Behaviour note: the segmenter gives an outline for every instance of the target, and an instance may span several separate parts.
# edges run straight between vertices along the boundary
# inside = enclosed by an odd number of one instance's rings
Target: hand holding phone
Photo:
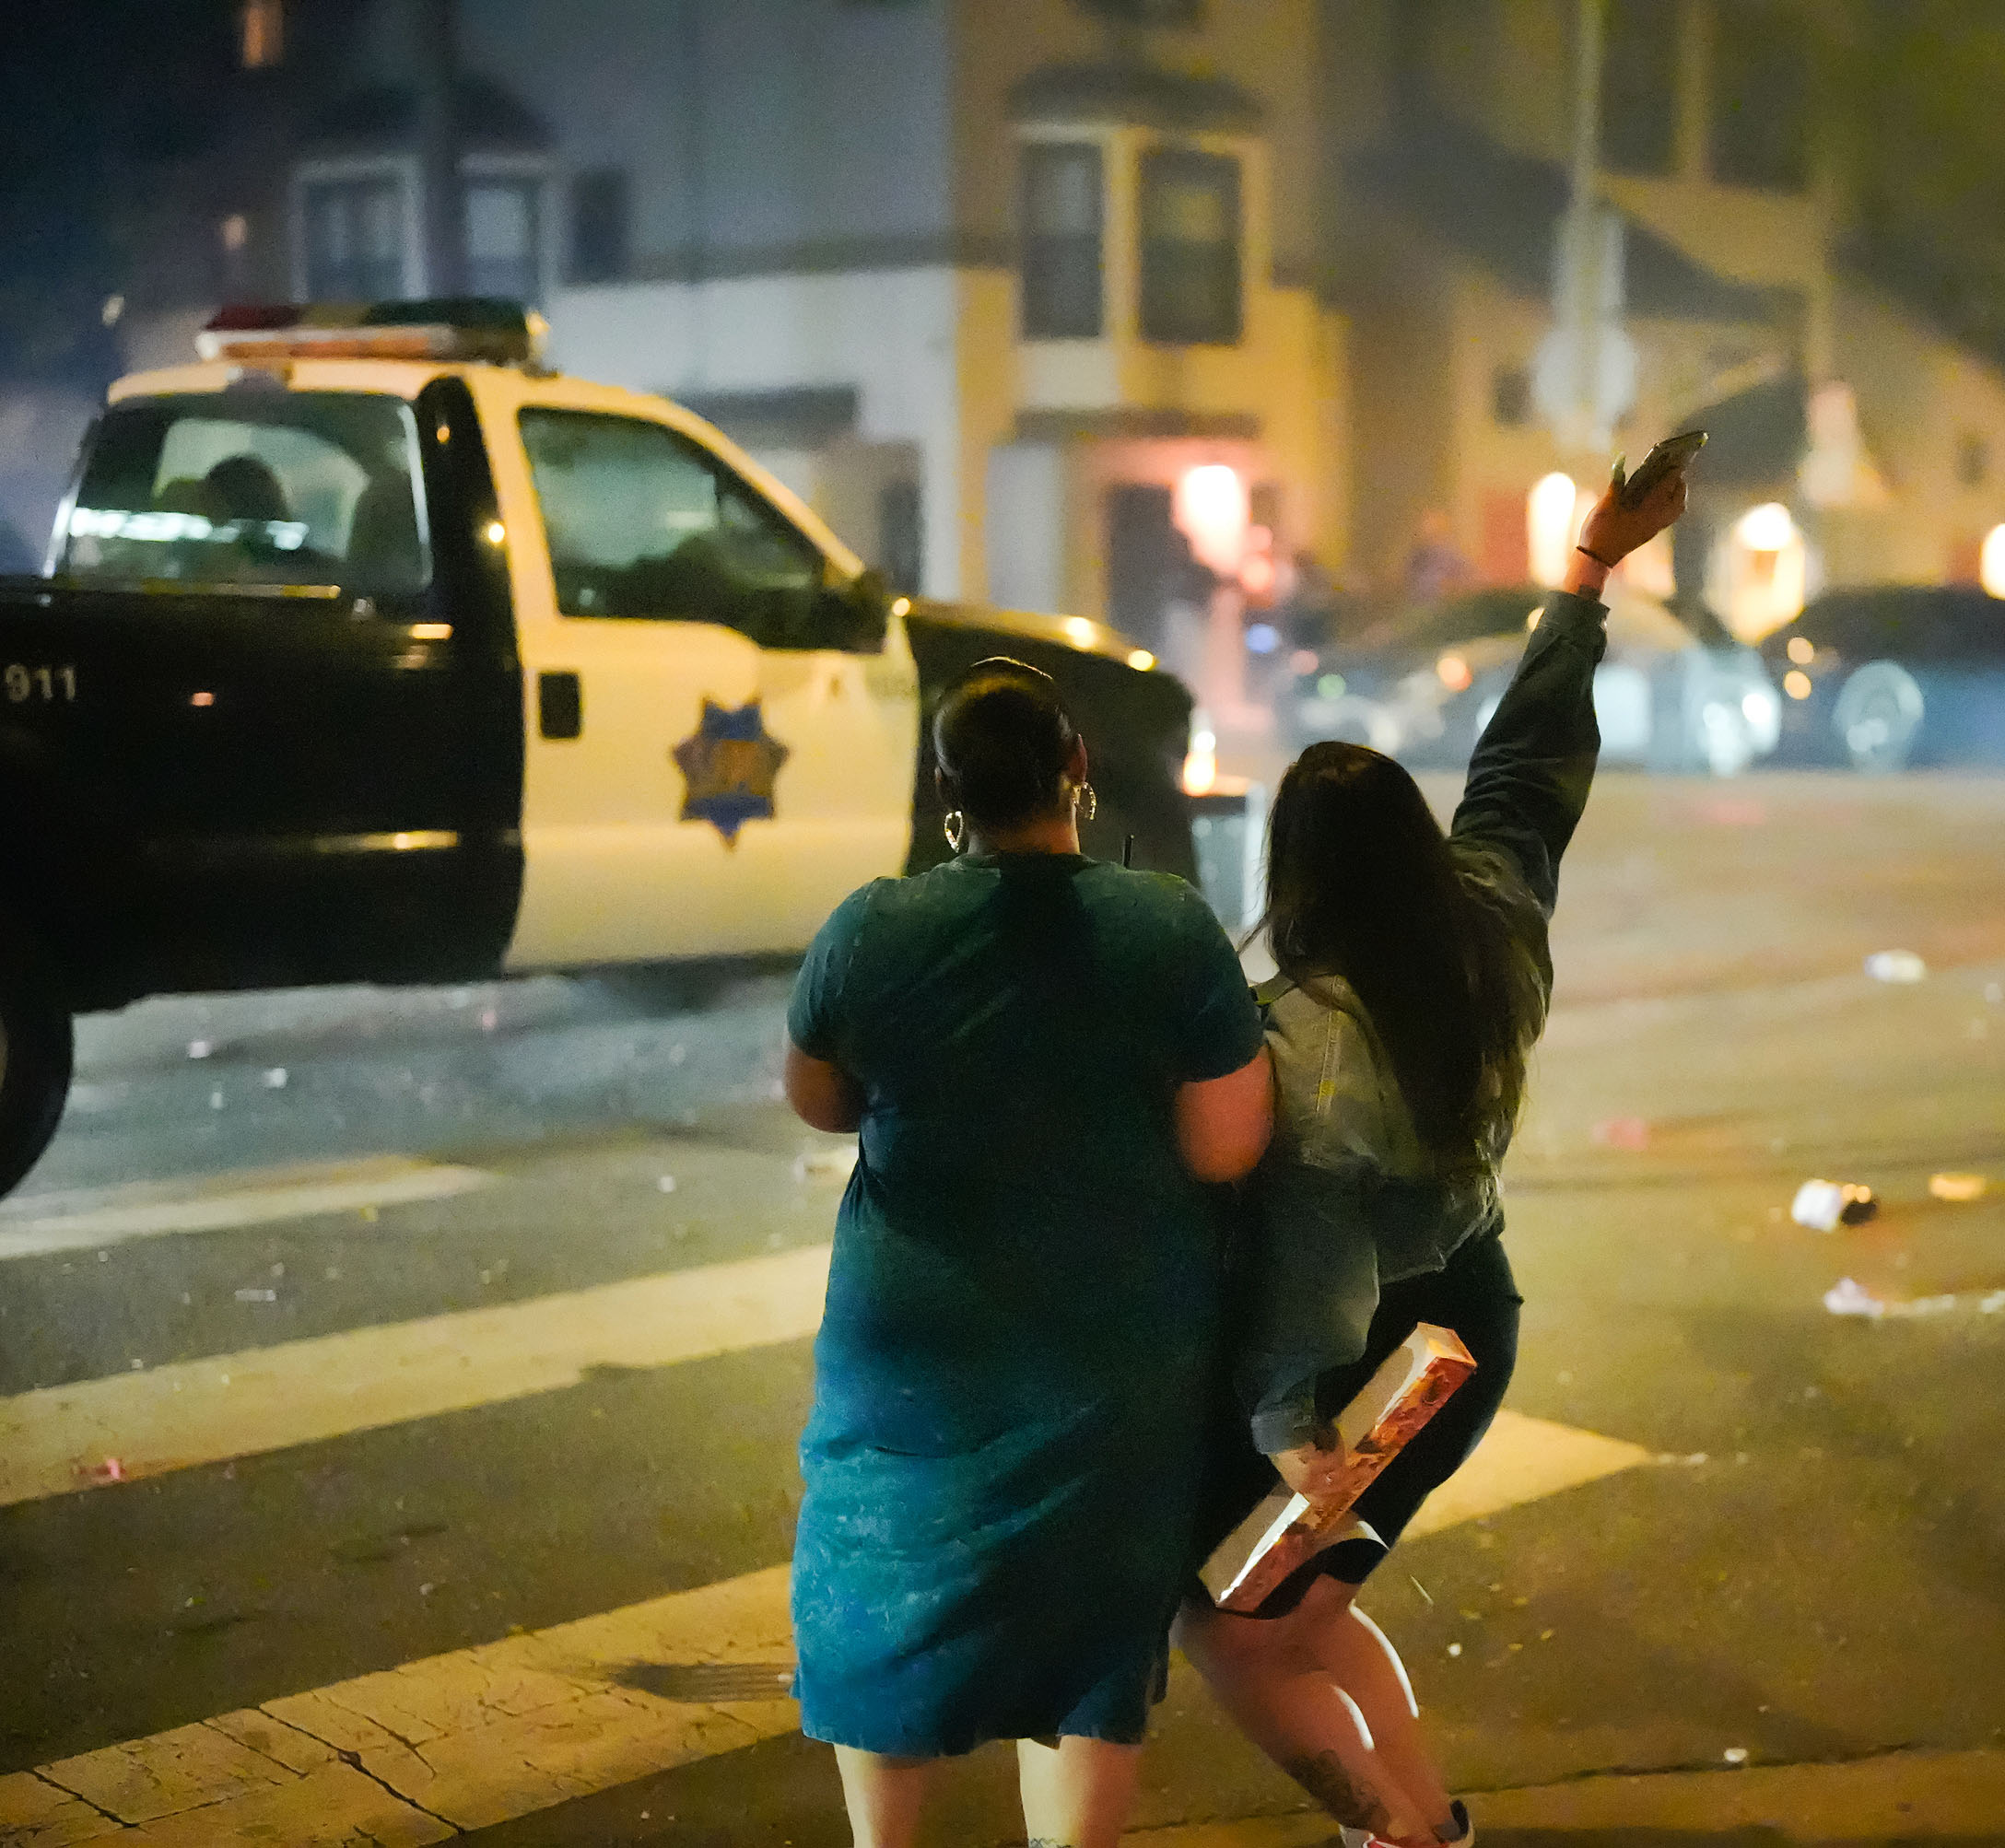
[[[1671,437],[1656,444],[1618,491],[1624,507],[1633,509],[1640,506],[1653,489],[1671,472],[1687,467],[1708,439],[1705,430],[1690,430]]]

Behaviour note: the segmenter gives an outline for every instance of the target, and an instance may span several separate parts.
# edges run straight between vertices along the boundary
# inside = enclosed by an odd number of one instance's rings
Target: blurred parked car
[[[1465,764],[1514,670],[1547,593],[1526,586],[1474,591],[1394,616],[1349,644],[1320,651],[1312,671],[1297,673],[1290,719],[1297,747],[1318,738],[1342,737],[1370,744],[1415,766]],[[1710,613],[1694,606],[1676,613],[1656,600],[1616,584],[1610,589],[1609,650],[1595,678],[1596,710],[1602,734],[1602,761],[1664,770],[1733,774],[1776,748],[1782,702],[1757,652],[1735,640]]]
[[[1760,649],[1785,690],[1782,755],[1790,762],[1847,765],[1863,773],[1886,773],[1912,766],[2005,763],[2005,602],[1975,587],[1881,586],[1832,591],[1813,600],[1795,621],[1764,639]]]

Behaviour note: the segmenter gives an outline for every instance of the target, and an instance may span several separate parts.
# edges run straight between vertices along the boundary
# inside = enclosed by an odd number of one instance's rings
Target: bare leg
[[[1017,1741],[1020,1789],[1029,1848],[1116,1848],[1136,1789],[1142,1748],[1069,1735],[1054,1741],[1026,1739]]]
[[[909,1848],[916,1841],[918,1824],[938,1760],[891,1757],[837,1745],[835,1750],[841,1777],[855,1848]]]
[[[1399,1842],[1433,1842],[1436,1827],[1452,1822],[1449,1798],[1420,1739],[1417,1716],[1402,1670],[1382,1634],[1352,1607],[1355,1587],[1322,1577],[1286,1619],[1264,1620],[1231,1617],[1192,1601],[1184,1606],[1178,1640],[1243,1731],[1342,1823]]]
[[[1356,1702],[1371,1730],[1378,1761],[1427,1826],[1422,1841],[1431,1840],[1434,1828],[1452,1824],[1450,1798],[1420,1728],[1417,1705],[1404,1667],[1389,1640],[1354,1601],[1356,1588],[1325,1577],[1296,1614],[1310,1631],[1309,1643],[1316,1658]]]

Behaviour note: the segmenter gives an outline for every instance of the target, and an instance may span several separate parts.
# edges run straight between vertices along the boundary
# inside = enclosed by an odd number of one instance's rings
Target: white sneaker
[[[1460,1832],[1437,1837],[1442,1848],[1475,1848],[1476,1832],[1462,1802],[1455,1799],[1451,1806],[1453,1823]],[[1366,1830],[1340,1826],[1339,1836],[1343,1848],[1393,1848],[1390,1844]]]

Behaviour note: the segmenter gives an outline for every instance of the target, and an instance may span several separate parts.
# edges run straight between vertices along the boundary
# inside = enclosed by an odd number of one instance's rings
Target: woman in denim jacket
[[[1271,822],[1266,926],[1281,974],[1262,993],[1277,1082],[1277,1126],[1243,1258],[1235,1370],[1239,1416],[1218,1445],[1202,1542],[1215,1545],[1282,1480],[1314,1498],[1344,1461],[1331,1419],[1422,1320],[1456,1329],[1478,1363],[1474,1374],[1366,1490],[1354,1509],[1362,1526],[1285,1581],[1255,1616],[1226,1615],[1193,1595],[1181,1614],[1178,1640],[1248,1735],[1343,1823],[1348,1843],[1471,1844],[1475,1832],[1423,1746],[1409,1680],[1391,1645],[1354,1600],[1427,1494],[1459,1468],[1495,1415],[1514,1366],[1520,1300],[1503,1248],[1497,1174],[1523,1099],[1529,1053],[1543,1024],[1554,978],[1546,942],[1561,858],[1585,806],[1600,747],[1591,687],[1606,642],[1600,592],[1612,566],[1676,520],[1685,501],[1683,473],[1671,474],[1636,507],[1624,506],[1617,478],[1589,517],[1563,589],[1548,598],[1515,676],[1473,754],[1463,798],[1445,837],[1409,774],[1379,753],[1340,742],[1312,745],[1283,778]]]

